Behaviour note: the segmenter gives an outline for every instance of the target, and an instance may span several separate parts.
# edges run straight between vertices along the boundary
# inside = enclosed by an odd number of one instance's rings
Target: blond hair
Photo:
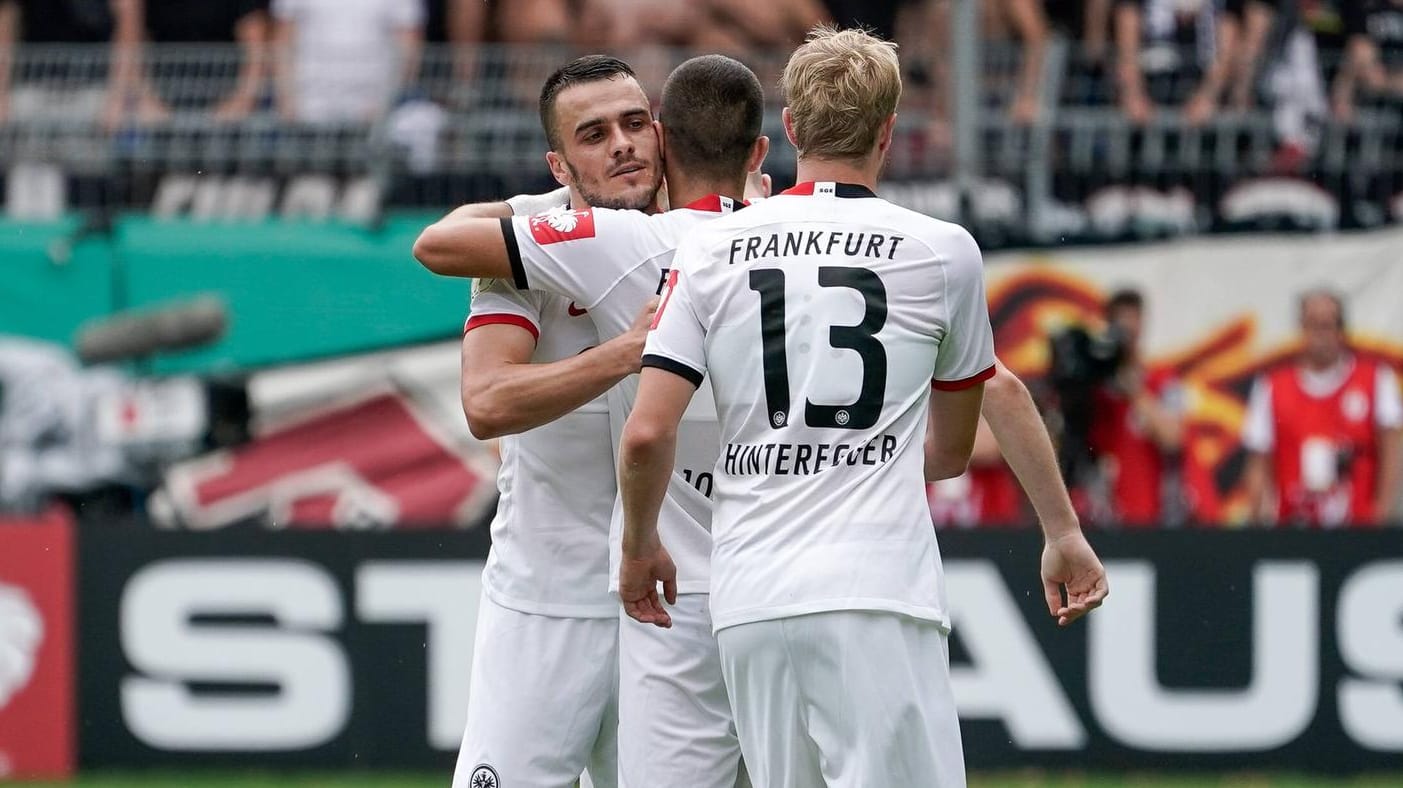
[[[791,116],[796,145],[800,156],[824,159],[850,159],[867,157],[875,146],[883,125],[895,112],[902,90],[896,44],[885,41],[861,30],[840,30],[821,24],[810,32],[805,43],[794,52],[784,69],[781,85]]]

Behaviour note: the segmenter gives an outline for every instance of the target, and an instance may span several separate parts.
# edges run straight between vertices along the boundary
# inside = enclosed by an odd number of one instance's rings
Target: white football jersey
[[[883,610],[948,624],[940,558],[925,494],[923,445],[931,386],[959,390],[993,376],[994,354],[978,246],[964,229],[893,205],[860,185],[804,184],[735,215],[697,228],[678,250],[643,364],[666,369],[698,383],[710,378],[720,423],[722,450],[715,477],[712,607],[715,628],[830,610]]]
[[[497,480],[500,498],[491,526],[492,546],[483,575],[484,593],[501,607],[537,615],[612,618],[618,615],[618,602],[607,592],[609,525],[616,496],[616,478],[611,465],[613,453],[606,394],[549,424],[500,439],[501,465]],[[465,332],[486,324],[507,323],[527,329],[538,339],[532,362],[548,362],[569,358],[598,343],[595,326],[566,299],[544,293],[521,293],[505,281],[495,280],[474,295]]]
[[[679,242],[693,228],[735,210],[732,199],[713,195],[688,205],[659,215],[604,209],[554,211],[536,216],[501,220],[517,287],[560,294],[572,300],[571,309],[588,312],[604,342],[627,331],[650,298],[659,293]],[[658,523],[678,568],[678,588],[681,593],[706,593],[709,589],[711,500],[719,444],[715,411],[710,397],[703,392],[688,411],[679,430],[676,463]],[[636,396],[638,376],[627,377],[608,395],[615,446]],[[616,507],[610,535],[610,590],[617,589],[617,563],[622,525],[622,508]]]

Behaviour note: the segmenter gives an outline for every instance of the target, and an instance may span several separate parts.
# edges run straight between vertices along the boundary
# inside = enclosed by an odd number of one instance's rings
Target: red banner
[[[69,516],[57,511],[37,520],[0,519],[0,779],[65,778],[73,773],[75,761],[73,617],[74,613],[73,526]]]

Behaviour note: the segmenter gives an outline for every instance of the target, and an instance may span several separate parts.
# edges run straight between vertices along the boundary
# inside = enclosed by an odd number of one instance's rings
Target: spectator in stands
[[[200,43],[239,44],[237,59],[217,49],[191,51],[200,59],[155,57],[150,59],[150,82],[138,88],[155,113],[164,116],[172,109],[210,112],[219,120],[239,120],[255,110],[264,93],[270,58],[271,27],[268,15],[268,0],[134,0],[146,40],[158,45]]]
[[[895,40],[898,13],[902,7],[911,4],[914,0],[824,0],[824,4],[834,24],[840,28],[865,28],[885,40]]]
[[[743,50],[769,49],[788,50],[798,45],[815,25],[830,20],[827,12],[820,0],[770,0],[766,3],[752,0],[706,0],[703,4],[707,11],[708,21],[699,32],[695,45],[704,49],[727,49],[739,45]]]
[[[286,119],[319,124],[362,123],[381,116],[398,97],[406,82],[417,74],[423,38],[424,8],[421,0],[272,0],[272,11],[275,22],[277,100],[279,113]]]
[[[1333,113],[1337,119],[1346,122],[1352,121],[1359,88],[1395,103],[1403,99],[1403,0],[1353,0],[1344,5],[1345,59],[1331,87],[1331,101]]]
[[[1175,477],[1171,472],[1171,462],[1182,446],[1184,427],[1182,388],[1169,368],[1147,367],[1140,350],[1144,316],[1144,299],[1139,292],[1126,289],[1112,294],[1105,307],[1106,321],[1121,334],[1126,352],[1116,375],[1096,389],[1094,396],[1094,415],[1089,442],[1105,480],[1109,499],[1109,514],[1115,523],[1133,527],[1161,525],[1170,514],[1163,490]]]
[[[1370,48],[1367,43],[1370,12],[1384,11],[1374,23],[1388,24],[1388,3],[1371,0],[1275,0],[1280,10],[1293,24],[1284,48],[1281,67],[1274,77],[1275,126],[1282,143],[1272,164],[1275,171],[1296,172],[1310,159],[1320,138],[1320,131],[1332,110],[1339,121],[1349,122],[1353,120],[1355,92],[1359,83],[1371,88],[1377,87],[1378,70],[1368,67]]]
[[[1263,521],[1319,527],[1378,524],[1389,517],[1403,479],[1403,403],[1396,374],[1387,364],[1359,357],[1349,350],[1343,300],[1326,289],[1307,292],[1300,300],[1300,323],[1305,342],[1298,360],[1261,376],[1252,389],[1242,440],[1250,455],[1244,478],[1249,500]]]
[[[128,97],[116,87],[132,82],[140,33],[136,0],[0,0],[0,122],[7,118],[85,122],[102,118],[110,127],[122,116]],[[16,45],[95,44],[111,42],[111,49],[99,57],[72,56],[33,64],[11,75]]]
[[[1190,124],[1201,125],[1210,119],[1224,101],[1234,110],[1248,110],[1255,102],[1255,87],[1261,75],[1259,71],[1267,46],[1267,40],[1275,20],[1274,0],[1228,0],[1216,17],[1216,39],[1213,51],[1202,80],[1185,107],[1185,117]]]
[[[1198,125],[1210,119],[1224,94],[1229,92],[1236,102],[1246,102],[1250,97],[1255,61],[1244,61],[1246,54],[1260,53],[1270,21],[1257,0],[1228,0],[1221,6],[1211,0],[1115,0],[1112,25],[1117,52],[1115,79],[1119,103],[1128,120],[1142,126],[1154,115],[1156,105],[1183,106],[1187,122]]]
[[[986,38],[1005,39],[1004,32],[1013,34],[1020,44],[1018,77],[1008,108],[1010,120],[1017,124],[1028,125],[1038,118],[1042,85],[1043,66],[1050,35],[1048,18],[1039,0],[1001,0],[982,4],[986,14]]]

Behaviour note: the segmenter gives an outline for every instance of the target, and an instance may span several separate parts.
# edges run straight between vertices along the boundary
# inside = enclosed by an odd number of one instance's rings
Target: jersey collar
[[[729,213],[746,206],[747,202],[738,203],[732,198],[715,194],[711,194],[686,205],[682,208],[699,211],[721,213]]]
[[[866,186],[855,184],[828,182],[816,182],[810,181],[799,183],[789,189],[782,191],[781,195],[808,196],[832,196],[842,198],[876,198],[876,194]]]

